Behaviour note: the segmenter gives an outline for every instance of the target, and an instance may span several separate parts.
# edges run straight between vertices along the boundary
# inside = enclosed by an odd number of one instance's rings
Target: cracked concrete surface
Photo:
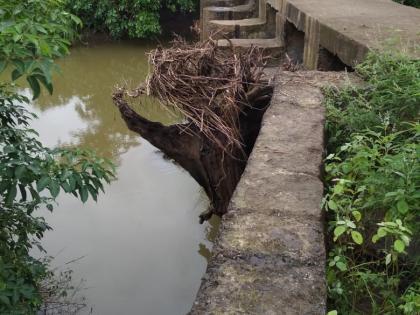
[[[325,314],[326,304],[324,226],[320,204],[323,194],[323,185],[320,179],[323,154],[324,110],[321,86],[328,84],[343,84],[347,75],[343,73],[313,72],[279,72],[276,76],[274,94],[269,108],[264,116],[260,132],[247,166],[232,198],[228,214],[224,216],[219,236],[200,289],[190,314],[195,315],[211,314],[215,315],[224,314],[287,314]]]

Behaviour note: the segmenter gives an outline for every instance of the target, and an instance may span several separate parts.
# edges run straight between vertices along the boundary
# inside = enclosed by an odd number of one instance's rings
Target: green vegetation
[[[94,0],[90,1],[82,0],[66,0],[68,10],[82,19],[87,29],[96,32],[101,32],[109,34],[114,38],[121,38],[125,37],[132,38],[147,38],[160,33],[161,29],[159,21],[161,9],[166,8],[174,12],[178,10],[185,11],[192,11],[195,7],[197,1],[191,0],[119,0],[115,1],[103,0]]]
[[[420,0],[394,0],[394,1],[404,5],[411,6],[416,8],[420,8]]]
[[[75,16],[63,10],[63,4],[58,0],[0,0],[0,73],[5,70],[7,66],[12,67],[11,75],[13,81],[24,75],[34,92],[34,99],[39,96],[42,84],[51,94],[53,89],[51,79],[51,75],[55,68],[54,59],[67,55],[70,44],[77,36],[77,28],[81,26],[81,21]]]
[[[419,120],[420,100],[420,61],[414,61],[403,56],[371,54],[357,69],[357,73],[366,81],[366,85],[339,90],[327,89],[327,130],[328,136],[326,170],[327,188],[324,205],[328,215],[329,251],[327,273],[330,308],[341,314],[420,314],[420,256],[418,238],[420,234],[420,128]]]
[[[42,304],[40,289],[41,282],[50,276],[47,263],[30,255],[31,248],[35,246],[42,250],[40,240],[49,227],[42,217],[37,216],[37,209],[44,207],[52,211],[57,197],[62,192],[69,193],[85,202],[89,196],[96,200],[99,190],[103,190],[103,182],[109,182],[113,175],[112,165],[108,161],[98,158],[91,152],[84,150],[64,148],[52,149],[44,147],[37,139],[37,133],[28,126],[34,115],[26,110],[25,105],[30,100],[18,94],[16,85],[10,81],[0,83],[0,313],[5,315],[10,314],[36,314]],[[41,92],[41,85],[52,94],[53,88],[51,77],[52,73],[56,68],[53,59],[67,55],[70,43],[76,36],[75,28],[80,25],[80,19],[64,11],[61,1],[55,0],[0,0],[0,72],[11,70],[11,81],[24,76],[32,90],[35,99]]]

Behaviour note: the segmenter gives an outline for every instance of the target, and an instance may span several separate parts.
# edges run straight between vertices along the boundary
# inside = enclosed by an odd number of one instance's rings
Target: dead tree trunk
[[[132,109],[126,98],[130,95],[120,88],[114,92],[113,99],[129,129],[139,134],[189,172],[194,179],[203,187],[211,202],[211,206],[209,210],[200,215],[200,222],[209,219],[212,214],[222,215],[226,212],[229,201],[244,169],[259,130],[261,120],[272,93],[272,87],[261,82],[242,82],[242,76],[234,82],[242,87],[238,94],[228,102],[223,103],[223,97],[217,87],[202,99],[193,94],[196,90],[188,90],[185,98],[175,99],[181,91],[174,88],[169,91],[159,83],[158,87],[154,86],[154,94],[165,102],[170,101],[171,105],[177,104],[187,119],[187,123],[169,126],[165,126],[158,122],[151,121],[141,116]],[[191,84],[196,84],[195,88],[200,87],[199,93],[208,93],[197,84],[197,74],[188,76],[194,80],[189,82],[183,73],[170,77],[172,81],[167,83],[173,87],[180,79],[182,88]],[[226,89],[232,89],[231,78],[219,78],[220,73],[216,73],[220,85]],[[225,118],[224,106],[236,106],[234,113],[238,113],[236,118],[233,114],[228,112],[229,117]],[[195,67],[203,61],[203,54],[199,51],[199,57],[195,56]],[[214,88],[214,80],[207,74],[213,70],[205,69],[207,75],[200,78],[209,79]],[[204,55],[207,62],[206,66],[211,68],[212,64],[208,62],[208,55]],[[211,45],[213,55],[217,48]],[[249,69],[238,69],[244,72],[253,70]],[[156,79],[162,80],[162,72]],[[210,125],[208,121],[213,121],[214,125]],[[241,145],[232,145],[236,141]],[[191,93],[191,100],[187,97]],[[232,127],[231,131],[225,127]],[[193,109],[189,106],[198,106]],[[165,70],[169,71],[167,64]],[[217,103],[211,102],[217,99]],[[223,58],[234,58],[228,56]],[[164,51],[160,56],[165,55]],[[228,119],[229,123],[224,124]],[[170,71],[172,76],[174,71]]]

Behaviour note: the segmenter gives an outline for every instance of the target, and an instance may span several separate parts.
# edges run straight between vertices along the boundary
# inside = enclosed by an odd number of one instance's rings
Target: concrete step
[[[232,7],[246,4],[246,3],[250,1],[246,0],[208,0],[206,1],[202,1],[202,6],[203,8],[211,6],[220,7]]]
[[[246,49],[252,46],[263,48],[267,56],[270,56],[274,59],[269,61],[270,64],[279,64],[284,51],[284,45],[282,41],[278,38],[274,38],[264,39],[257,38],[255,39],[229,39],[231,40],[222,39],[218,40],[218,46],[223,47],[228,47],[232,45],[237,48],[241,48]]]
[[[275,37],[275,34],[270,34],[273,32],[269,32],[265,18],[247,18],[249,19],[229,20],[212,20],[208,22],[209,26],[209,33],[213,33],[218,32],[214,35],[215,39],[232,38],[240,38],[247,39],[254,38],[262,38],[262,39]]]
[[[245,47],[247,48],[253,46],[257,46],[263,48],[271,49],[272,48],[282,48],[285,46],[279,38],[273,38],[263,39],[259,38],[255,39],[237,39],[233,38],[235,39],[228,39],[230,40],[222,39],[218,40],[218,46],[226,47],[232,44],[235,47]]]
[[[256,3],[253,1],[251,1],[246,4],[230,7],[225,7],[213,6],[207,7],[203,9],[203,19],[207,21],[214,20],[232,20],[245,19],[250,18],[257,17],[259,12],[256,7]]]

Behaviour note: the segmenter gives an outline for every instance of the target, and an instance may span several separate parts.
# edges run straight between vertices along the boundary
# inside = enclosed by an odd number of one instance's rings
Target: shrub
[[[102,181],[109,181],[112,176],[112,168],[110,163],[105,160],[97,158],[92,152],[76,149],[50,149],[45,147],[38,141],[36,132],[29,128],[29,122],[34,115],[30,113],[20,104],[28,102],[26,98],[10,91],[8,87],[3,85],[0,89],[0,224],[0,303],[0,314],[32,314],[40,307],[41,299],[38,289],[39,282],[47,275],[47,266],[39,260],[33,258],[28,251],[35,245],[42,249],[39,242],[45,231],[50,229],[43,218],[35,216],[37,208],[45,206],[52,211],[55,198],[59,195],[60,191],[72,194],[85,202],[89,195],[96,200],[99,190],[103,190]]]
[[[36,314],[42,303],[42,297],[39,290],[41,282],[50,276],[46,262],[30,256],[30,249],[35,246],[42,250],[40,242],[44,232],[50,228],[43,218],[36,215],[37,208],[45,207],[52,212],[55,200],[61,192],[69,193],[85,202],[89,196],[96,200],[99,190],[103,190],[103,182],[109,182],[113,175],[113,168],[109,161],[98,158],[90,151],[75,149],[50,149],[44,146],[38,141],[36,132],[29,127],[30,120],[36,117],[22,106],[30,100],[17,93],[14,85],[10,82],[0,83],[0,313],[5,315],[12,314]],[[79,19],[63,10],[62,3],[57,0],[20,0],[10,1],[0,0],[0,73],[9,65],[12,81],[24,75],[33,91],[34,99],[39,96],[42,84],[51,94],[53,89],[51,74],[55,68],[54,59],[67,54],[70,41],[76,37],[75,27],[81,23]]]
[[[0,0],[0,73],[5,70],[7,66],[11,67],[11,77],[13,81],[24,75],[34,93],[34,99],[39,96],[42,84],[51,94],[53,90],[51,74],[56,68],[53,60],[68,54],[71,41],[77,37],[76,29],[81,26],[81,21],[75,16],[63,10],[62,2],[58,0]]]
[[[147,38],[160,33],[161,29],[159,21],[159,14],[162,7],[165,7],[173,11],[179,10],[190,11],[194,9],[195,5],[195,0],[120,0],[116,1],[100,0],[87,1],[83,0],[73,0],[66,3],[68,10],[82,19],[87,29],[97,32],[103,32],[109,34],[114,38],[120,38],[124,37],[133,38]]]
[[[327,187],[324,206],[328,213],[329,251],[327,273],[329,292],[330,308],[337,309],[339,314],[417,314],[420,310],[419,288],[420,284],[420,257],[416,249],[416,239],[420,234],[420,126],[419,122],[420,96],[420,62],[411,60],[403,56],[371,54],[357,69],[358,74],[367,81],[363,87],[349,87],[339,91],[331,89],[327,91],[327,112],[328,156],[325,164]]]

